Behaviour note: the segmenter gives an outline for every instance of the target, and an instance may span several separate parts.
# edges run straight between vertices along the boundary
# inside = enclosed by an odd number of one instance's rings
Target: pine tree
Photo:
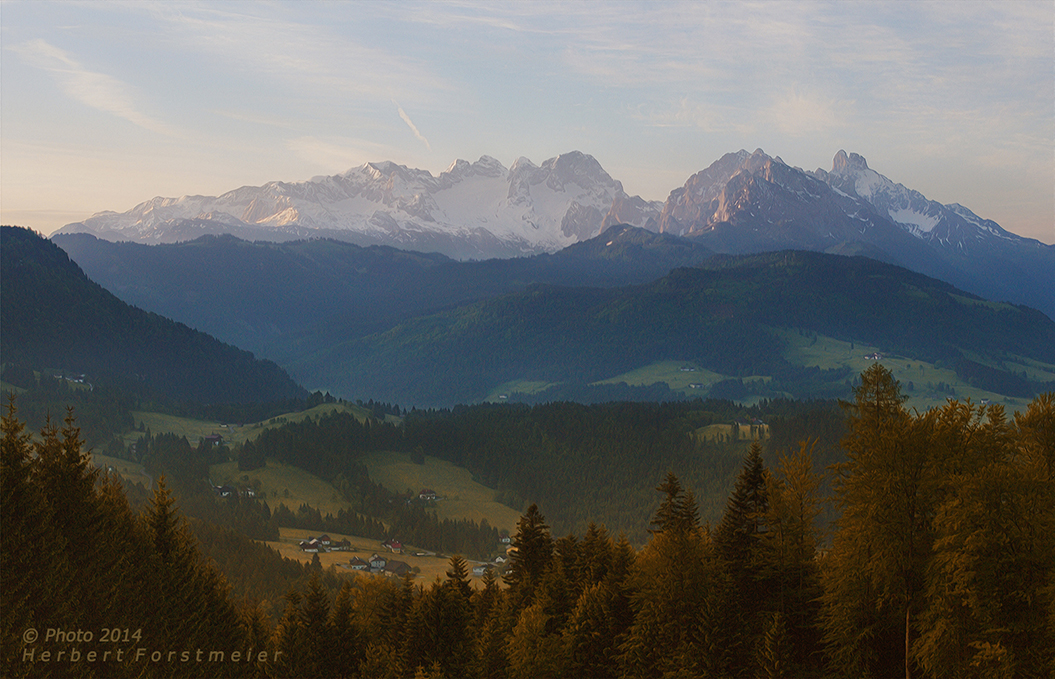
[[[684,492],[674,476],[670,474],[658,490],[666,496],[652,524],[655,528],[649,542],[635,558],[627,582],[633,618],[620,646],[622,673],[628,677],[650,677],[679,672],[727,674],[731,671],[730,659],[737,646],[729,613],[733,610],[730,604],[731,584],[718,559],[708,535],[696,524],[696,509],[691,493]],[[613,573],[620,569],[622,548],[617,548],[617,556],[613,563]]]
[[[313,571],[308,581],[300,603],[301,631],[300,651],[302,655],[302,661],[297,670],[307,676],[322,676],[329,671],[329,656],[333,647],[330,625],[330,607],[329,594],[321,581],[318,571]]]
[[[509,662],[507,648],[507,641],[511,634],[516,621],[516,612],[508,598],[503,596],[499,604],[492,608],[481,629],[475,645],[474,657],[471,665],[472,676],[485,677],[498,677],[507,676],[509,671]]]
[[[654,534],[669,531],[684,533],[695,530],[698,526],[698,509],[694,497],[691,492],[684,491],[677,477],[669,471],[664,481],[655,489],[664,494],[664,498],[652,521],[649,532]]]
[[[760,443],[752,442],[727,504],[723,516],[712,537],[714,550],[736,594],[735,636],[742,641],[734,661],[735,667],[746,668],[753,664],[752,650],[760,636],[770,611],[780,604],[773,599],[775,594],[779,596],[779,588],[772,570],[765,567],[760,540],[767,532],[768,499],[766,481],[768,473],[762,461]]]
[[[766,628],[757,652],[757,658],[761,679],[782,679],[792,676],[788,662],[788,658],[791,653],[789,646],[788,632],[784,623],[783,615],[779,612],[773,612],[769,624]]]
[[[525,605],[531,601],[553,554],[553,540],[544,519],[536,504],[531,504],[518,522],[518,529],[513,541],[513,549],[510,553],[509,569],[503,579],[509,587],[509,595],[518,603],[518,607]]]
[[[594,522],[590,522],[578,549],[578,558],[574,568],[577,584],[577,588],[580,592],[592,585],[604,581],[612,565],[612,543],[607,531],[603,526],[598,527]]]
[[[601,679],[617,677],[618,666],[616,662],[615,649],[616,636],[613,632],[613,617],[611,609],[612,589],[600,583],[588,585],[579,598],[567,624],[562,631],[564,651],[568,660],[568,675]]]
[[[557,679],[564,676],[564,664],[563,649],[560,636],[551,632],[550,616],[546,614],[541,603],[534,603],[522,611],[507,644],[509,667],[509,676],[515,679]]]
[[[742,572],[751,569],[755,562],[756,541],[763,528],[768,505],[765,478],[766,470],[761,458],[761,445],[757,442],[753,442],[745,459],[722,518],[713,535],[714,544],[719,556],[733,569]]]
[[[464,558],[460,555],[453,555],[450,560],[450,565],[446,573],[448,584],[456,589],[467,603],[472,595],[472,588],[468,581],[469,573],[468,566]]]

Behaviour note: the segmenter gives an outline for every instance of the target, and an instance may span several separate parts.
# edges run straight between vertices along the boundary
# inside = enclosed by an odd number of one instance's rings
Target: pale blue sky
[[[630,193],[659,201],[726,152],[760,148],[794,166],[828,169],[837,150],[860,153],[879,172],[942,203],[957,202],[1019,234],[1055,243],[1055,2],[650,2],[483,3],[465,2],[25,2],[2,0],[0,12],[0,219],[47,232],[101,210],[124,211],[151,197],[222,193],[240,186],[338,173],[368,161],[389,160],[438,173],[456,159],[492,155],[508,167],[520,155],[537,163],[568,150],[588,152]]]

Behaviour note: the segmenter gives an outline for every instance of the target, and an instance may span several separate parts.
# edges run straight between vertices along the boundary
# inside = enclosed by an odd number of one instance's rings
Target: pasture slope
[[[949,396],[978,403],[984,400],[1004,405],[1010,413],[1027,406],[1030,399],[1010,397],[973,386],[959,378],[953,366],[938,364],[905,356],[885,353],[881,347],[872,344],[841,340],[817,334],[803,334],[787,329],[770,329],[785,339],[789,345],[783,356],[794,365],[824,369],[848,368],[850,376],[857,377],[876,361],[872,356],[881,355],[880,361],[901,384],[903,393],[908,397],[907,406],[922,411],[944,405]],[[666,384],[670,389],[687,395],[707,398],[710,386],[733,377],[701,368],[690,362],[660,361],[649,365],[593,384],[616,384],[623,382],[631,386],[649,386],[655,384]],[[1009,354],[1000,367],[1018,374],[1025,373],[1028,379],[1041,382],[1055,380],[1055,365]],[[769,376],[759,375],[741,378],[746,385],[759,380],[768,383]],[[757,397],[750,396],[742,399],[746,405],[758,401]],[[847,399],[851,392],[847,386]]]

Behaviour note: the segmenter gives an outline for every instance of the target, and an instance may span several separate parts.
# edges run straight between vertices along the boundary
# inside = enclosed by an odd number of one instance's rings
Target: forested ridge
[[[253,355],[179,323],[125,304],[85,276],[60,248],[29,229],[6,226],[0,227],[3,284],[0,288],[0,321],[3,325],[2,344],[3,361],[39,371],[49,370],[84,376],[93,384],[103,383],[148,398],[155,396],[204,403],[256,403],[306,397],[307,393],[273,362],[255,359]]]
[[[1055,670],[1055,394],[1038,395],[1026,410],[1008,418],[1001,407],[956,402],[922,413],[907,411],[898,385],[878,363],[867,371],[845,410],[844,461],[834,467],[833,498],[841,514],[829,536],[817,519],[824,503],[810,441],[798,442],[769,463],[756,442],[738,463],[739,473],[718,522],[702,523],[694,490],[671,472],[654,480],[657,503],[640,549],[596,522],[563,538],[554,533],[537,505],[529,506],[518,524],[509,568],[500,581],[492,573],[474,587],[464,558],[452,557],[445,577],[430,583],[369,577],[342,578],[315,570],[287,589],[281,614],[235,598],[223,576],[203,559],[165,485],[158,486],[145,510],[134,512],[119,485],[88,466],[73,418],[32,441],[11,405],[3,419],[2,461],[2,660],[4,676],[505,677],[1049,677]],[[120,630],[116,639],[100,639],[110,629]]]
[[[281,243],[244,241],[232,236],[204,236],[188,242],[150,246],[127,242],[108,242],[87,234],[56,234],[54,239],[93,279],[129,303],[184,322],[238,346],[258,350],[266,346],[283,356],[305,331],[317,332],[322,343],[389,327],[400,319],[521,289],[532,283],[608,286],[645,282],[664,275],[677,265],[691,265],[711,255],[710,250],[685,239],[619,225],[597,237],[553,254],[460,263],[438,254],[406,251],[386,246],[364,247],[328,238]]]
[[[479,402],[500,385],[519,380],[566,384],[581,388],[659,361],[685,361],[727,376],[769,375],[767,397],[842,398],[849,396],[849,369],[804,367],[785,359],[787,342],[775,328],[797,328],[846,341],[869,342],[900,355],[952,364],[970,356],[996,363],[1013,354],[1055,364],[1055,322],[1034,309],[989,303],[934,279],[871,259],[804,252],[782,252],[751,256],[715,256],[696,267],[676,269],[654,282],[616,288],[569,287],[537,284],[520,291],[405,320],[384,331],[358,336],[351,333],[328,347],[291,363],[291,370],[306,376],[318,368],[341,375],[333,387],[421,406]],[[1012,384],[1017,394],[1051,389],[1050,382],[1019,384],[1001,368],[992,368],[982,383],[995,388]]]

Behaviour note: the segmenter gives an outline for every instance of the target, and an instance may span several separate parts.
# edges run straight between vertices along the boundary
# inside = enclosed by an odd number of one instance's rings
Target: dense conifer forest
[[[844,460],[833,466],[831,488],[839,516],[829,535],[820,517],[827,499],[814,458],[818,444],[802,439],[774,458],[754,442],[739,461],[735,482],[717,522],[702,522],[695,490],[671,472],[654,479],[655,512],[642,518],[646,536],[639,547],[595,521],[577,533],[557,534],[537,504],[529,504],[517,525],[508,571],[473,582],[465,558],[452,556],[445,576],[434,581],[346,575],[292,563],[234,532],[183,518],[173,492],[162,479],[142,506],[114,480],[90,466],[73,416],[60,427],[49,422],[34,439],[10,401],[3,419],[0,511],[3,529],[0,634],[3,676],[365,677],[1050,677],[1055,669],[1055,394],[1043,394],[1011,418],[1000,407],[957,402],[922,413],[906,410],[898,383],[878,364],[866,372],[845,410]]]

